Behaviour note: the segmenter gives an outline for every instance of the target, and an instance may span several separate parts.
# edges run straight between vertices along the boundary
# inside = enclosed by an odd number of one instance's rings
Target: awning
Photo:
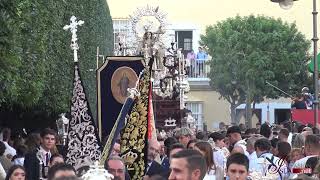
[[[314,60],[312,56],[310,63],[309,61],[308,66],[308,68],[309,72],[313,73],[314,71]],[[320,67],[320,52],[317,56],[318,63],[318,67]],[[318,71],[319,73],[319,68]]]

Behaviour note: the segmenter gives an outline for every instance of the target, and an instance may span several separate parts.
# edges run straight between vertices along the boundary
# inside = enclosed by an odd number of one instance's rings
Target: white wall
[[[191,23],[181,23],[171,22],[171,24],[167,26],[168,30],[168,34],[173,36],[174,38],[175,32],[176,31],[192,31],[193,33],[193,37],[192,41],[193,41],[192,47],[195,52],[197,52],[199,46],[200,34],[200,27],[195,24]]]
[[[271,102],[268,102],[264,103],[260,103],[255,105],[255,109],[261,109],[261,123],[263,123],[267,121],[268,113],[268,109],[269,111],[269,120],[270,124],[274,124],[275,122],[275,109],[291,109],[291,103],[285,103]],[[241,104],[235,109],[245,109],[245,104]],[[253,105],[251,105],[251,108],[253,108]]]

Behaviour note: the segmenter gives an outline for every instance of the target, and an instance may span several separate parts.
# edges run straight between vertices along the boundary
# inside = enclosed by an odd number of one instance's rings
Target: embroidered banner
[[[66,162],[74,167],[80,175],[84,169],[84,171],[90,167],[95,161],[99,160],[101,152],[100,143],[97,132],[97,128],[95,126],[87,99],[84,88],[82,84],[78,63],[75,63],[74,76],[74,84],[71,108],[71,119],[69,123],[68,144],[68,150],[66,158],[67,158]]]
[[[132,180],[139,180],[143,178],[147,162],[147,149],[148,127],[148,120],[149,100],[149,96],[151,85],[150,81],[151,77],[149,68],[146,68],[143,72],[141,79],[140,78],[138,89],[141,95],[136,99],[131,112],[128,118],[127,123],[121,134],[121,156],[124,160],[126,164],[128,171],[130,175]]]
[[[125,102],[125,103],[122,108],[117,119],[109,136],[104,147],[101,158],[99,164],[103,166],[110,155],[112,151],[112,149],[118,136],[119,136],[122,129],[124,128],[125,124],[126,118],[131,109],[132,106],[134,102],[134,99],[129,97]]]
[[[144,68],[143,61],[143,57],[129,56],[119,56],[115,57],[107,57],[105,63],[97,71],[97,87],[98,119],[99,135],[103,141],[109,136],[116,121],[123,105],[127,97],[127,88],[131,88],[134,87],[140,73]]]

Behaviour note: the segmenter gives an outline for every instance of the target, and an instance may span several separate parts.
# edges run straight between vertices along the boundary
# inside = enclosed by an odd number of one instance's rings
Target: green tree
[[[70,18],[73,14],[79,19],[84,20],[85,24],[79,28],[78,35],[80,50],[79,49],[80,68],[88,96],[90,100],[90,104],[93,109],[93,114],[95,117],[96,99],[95,61],[96,49],[98,45],[103,54],[111,55],[113,44],[113,32],[112,21],[106,0],[88,1],[80,1],[76,0],[64,1],[49,0],[45,1],[23,0],[0,0],[0,6],[0,113],[12,113],[15,118],[25,121],[25,126],[35,118],[43,122],[42,126],[50,124],[46,118],[56,119],[58,113],[69,111],[72,91],[73,79],[73,53],[70,48],[71,38],[71,34],[62,29],[65,25],[70,23]]]
[[[13,49],[13,43],[12,41],[14,34],[11,30],[13,26],[13,22],[17,15],[15,11],[14,3],[9,0],[2,0],[0,3],[0,109],[2,104],[7,103],[10,101],[17,101],[16,94],[17,96],[18,87],[16,83],[15,83],[18,78],[17,70],[20,64],[19,59],[15,55]]]
[[[111,17],[107,3],[105,0],[89,1],[70,0],[68,3],[68,12],[67,10],[68,23],[71,16],[74,15],[79,19],[84,21],[84,25],[81,26],[78,31],[79,56],[79,60],[81,73],[84,84],[85,89],[90,103],[90,107],[95,119],[96,111],[96,96],[96,72],[95,74],[96,66],[96,51],[98,46],[100,49],[100,54],[108,55],[112,55],[113,45],[113,26]],[[68,42],[69,45],[71,35]]]
[[[210,83],[214,90],[220,93],[221,97],[227,100],[231,106],[231,118],[233,123],[238,123],[235,116],[235,108],[247,100],[247,105],[253,103],[262,101],[265,97],[272,98],[276,98],[285,96],[278,91],[266,85],[266,81],[271,83],[291,94],[298,92],[302,86],[307,84],[308,78],[306,63],[308,59],[307,54],[310,44],[298,30],[295,24],[290,24],[282,22],[282,20],[261,16],[256,17],[252,15],[245,17],[237,16],[207,27],[205,35],[201,35],[201,39],[200,43],[208,48],[208,52],[212,57],[212,61],[209,62],[211,70],[210,75]],[[250,112],[248,118],[251,119]]]

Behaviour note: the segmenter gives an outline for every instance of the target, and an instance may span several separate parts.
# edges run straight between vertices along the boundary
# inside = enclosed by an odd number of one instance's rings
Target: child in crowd
[[[302,158],[303,158],[302,150],[299,148],[293,148],[290,153],[290,158],[289,169],[292,169],[293,164],[298,160]]]

